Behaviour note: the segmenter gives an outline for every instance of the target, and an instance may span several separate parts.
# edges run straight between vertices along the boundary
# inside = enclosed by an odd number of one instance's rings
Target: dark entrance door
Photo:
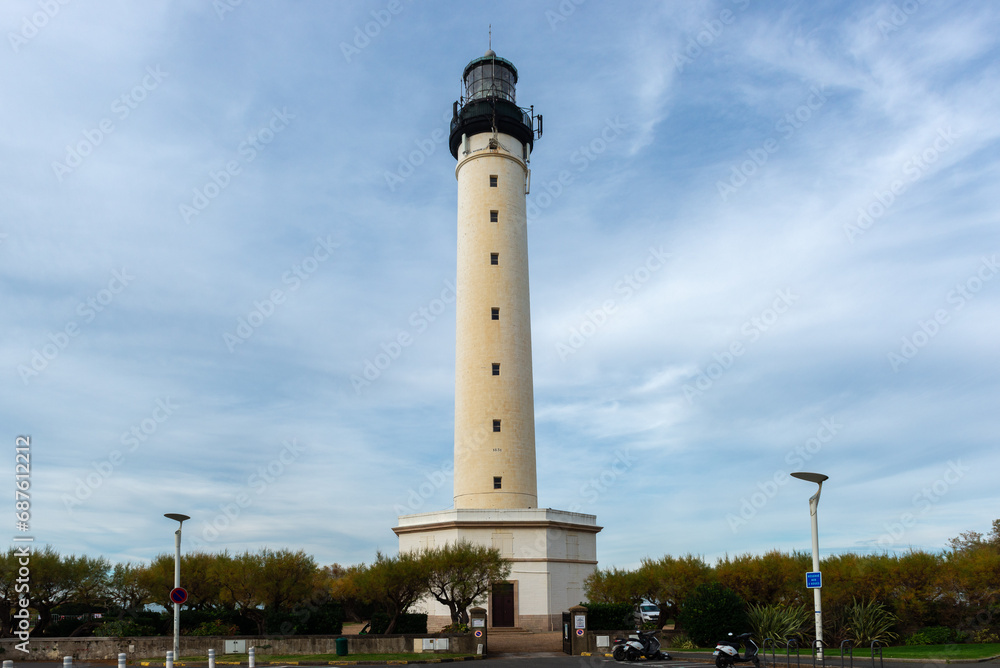
[[[503,582],[505,583],[495,583],[492,588],[492,606],[491,615],[493,627],[514,627],[514,587],[513,583]]]

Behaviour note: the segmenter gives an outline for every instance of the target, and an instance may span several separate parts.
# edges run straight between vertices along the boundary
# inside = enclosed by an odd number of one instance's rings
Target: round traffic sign
[[[483,631],[478,629],[474,632],[475,637],[479,638],[483,636]]]
[[[188,598],[188,594],[185,589],[178,587],[170,591],[169,597],[173,603],[179,604],[183,604]]]
[[[576,631],[576,635],[581,636],[585,635],[584,634],[584,629],[577,629]]]

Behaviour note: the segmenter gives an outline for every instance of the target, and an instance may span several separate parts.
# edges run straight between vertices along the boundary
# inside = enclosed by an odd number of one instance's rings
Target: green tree
[[[485,597],[493,583],[505,581],[511,570],[510,561],[501,557],[499,549],[471,544],[465,540],[421,553],[421,557],[428,571],[427,588],[434,598],[449,609],[452,623],[469,623],[468,607]]]
[[[314,559],[302,550],[295,552],[285,549],[276,551],[264,548],[260,555],[262,562],[260,595],[269,614],[289,612],[295,604],[310,597],[318,586],[318,570]]]
[[[148,586],[147,567],[143,565],[123,564],[119,563],[114,566],[108,579],[107,588],[107,595],[111,604],[119,610],[118,620],[120,620],[127,614],[133,614],[143,609],[146,604],[153,601],[152,593]]]
[[[109,563],[104,557],[71,556],[63,557],[50,545],[43,549],[34,551],[31,557],[31,599],[33,607],[38,611],[38,620],[32,632],[32,636],[40,636],[51,623],[53,609],[68,602],[75,602],[90,606],[100,606],[106,603]]]
[[[410,552],[402,553],[396,557],[388,557],[377,551],[375,562],[357,574],[356,584],[365,598],[383,609],[390,619],[386,633],[392,633],[400,615],[404,612],[427,592],[428,568],[418,554]]]
[[[691,640],[700,646],[708,646],[729,633],[740,634],[750,625],[746,613],[746,604],[736,593],[716,581],[698,586],[686,600],[680,614],[680,621]]]
[[[239,555],[232,557],[226,552],[218,556],[217,571],[221,583],[220,600],[224,605],[231,605],[246,619],[252,621],[257,627],[258,633],[263,636],[266,632],[266,614],[263,607],[265,603],[264,560],[262,554],[255,554],[247,551]]]

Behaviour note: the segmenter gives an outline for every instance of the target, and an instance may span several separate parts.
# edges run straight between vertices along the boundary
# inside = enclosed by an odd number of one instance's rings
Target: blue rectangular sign
[[[817,589],[822,588],[822,579],[821,572],[806,572],[806,584],[807,588],[813,589]]]

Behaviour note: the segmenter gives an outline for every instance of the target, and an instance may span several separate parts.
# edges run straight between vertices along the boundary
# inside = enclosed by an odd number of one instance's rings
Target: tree
[[[107,593],[109,601],[120,611],[117,619],[121,620],[126,614],[133,614],[141,610],[145,605],[153,600],[152,593],[148,585],[147,567],[143,565],[134,565],[130,563],[114,565],[108,580]]]
[[[427,592],[428,570],[426,563],[421,560],[418,554],[410,552],[400,554],[396,557],[387,557],[379,551],[373,564],[358,573],[356,583],[365,598],[383,608],[390,621],[385,633],[392,633],[400,615]]]
[[[639,591],[642,597],[657,604],[660,609],[660,619],[663,623],[669,618],[673,618],[680,629],[680,613],[687,599],[699,585],[714,581],[716,576],[712,568],[700,557],[689,554],[683,557],[677,558],[667,555],[656,561],[644,559],[638,573]]]
[[[296,603],[310,597],[317,586],[317,567],[314,560],[303,551],[292,552],[286,549],[275,551],[266,548],[261,552],[262,566],[260,595],[269,614],[276,614],[290,611]]]
[[[648,588],[639,572],[612,567],[608,569],[598,569],[592,572],[586,579],[584,583],[588,601],[600,603],[638,605]]]
[[[428,570],[427,586],[430,593],[437,601],[449,608],[452,623],[469,623],[468,607],[488,594],[493,583],[505,581],[511,570],[510,561],[502,557],[498,549],[472,544],[464,540],[425,552],[420,555]]]
[[[746,613],[746,605],[738,595],[718,582],[713,582],[698,586],[685,602],[680,614],[680,621],[693,642],[700,646],[707,646],[731,632],[735,634],[741,633],[749,624]]]
[[[217,570],[221,584],[220,599],[222,603],[234,606],[242,616],[256,624],[259,634],[264,635],[266,631],[266,616],[263,607],[264,601],[264,559],[262,555],[248,552],[230,558],[227,551],[218,556]]]
[[[353,565],[346,568],[338,564],[334,564],[323,569],[327,587],[332,600],[337,602],[342,606],[346,618],[355,622],[360,622],[370,618],[372,610],[372,604],[365,597],[358,584],[360,577],[364,570],[364,565]]]
[[[93,606],[98,606],[106,602],[106,591],[109,562],[104,557],[71,556],[62,558],[52,546],[47,546],[42,550],[33,551],[31,558],[31,600],[39,615],[38,620],[32,632],[33,637],[42,635],[51,622],[52,610],[56,607],[71,601]]]

